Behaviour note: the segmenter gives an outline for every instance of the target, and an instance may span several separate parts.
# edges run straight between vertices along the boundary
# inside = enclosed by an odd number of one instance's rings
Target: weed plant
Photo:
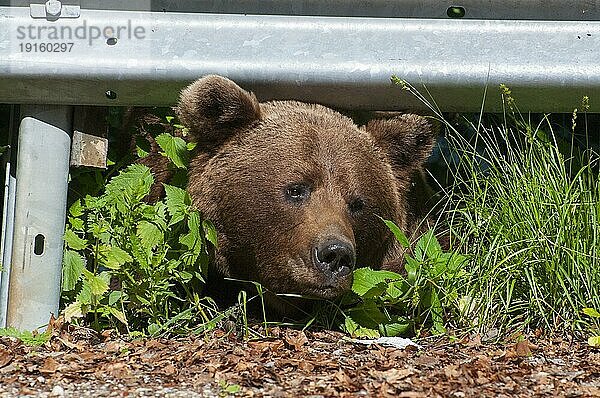
[[[448,229],[453,239],[453,248],[469,255],[467,293],[463,301],[463,319],[471,319],[470,325],[483,331],[504,333],[538,328],[549,333],[575,333],[597,329],[598,318],[588,317],[582,312],[583,308],[600,308],[600,177],[598,171],[599,155],[591,149],[579,150],[572,141],[561,139],[546,118],[536,126],[520,114],[508,88],[501,85],[501,93],[505,107],[502,124],[483,126],[480,119],[469,127],[476,133],[467,139],[446,122],[433,103],[406,82],[394,80],[424,101],[447,128],[446,136],[452,156],[446,159],[454,183],[445,190]],[[578,109],[573,112],[572,127],[574,132]],[[580,109],[587,110],[587,96]]]
[[[209,259],[209,242],[216,247],[216,231],[210,222],[202,219],[200,213],[191,206],[191,200],[185,189],[165,184],[166,198],[154,204],[145,202],[154,180],[149,168],[140,164],[132,164],[111,179],[98,195],[89,195],[77,200],[70,206],[65,237],[65,250],[63,258],[63,302],[67,304],[64,313],[67,320],[82,318],[96,329],[111,327],[130,332],[145,332],[154,335],[164,332],[197,331],[213,327],[219,315],[215,304],[210,298],[201,296]],[[165,133],[155,138],[173,168],[186,169],[188,153],[193,147],[182,139]]]
[[[441,334],[446,333],[446,325],[455,324],[460,315],[461,298],[464,294],[463,286],[467,276],[465,269],[466,257],[455,252],[444,251],[431,229],[421,236],[414,246],[413,250],[404,254],[405,275],[385,270],[375,270],[368,268],[360,268],[354,271],[354,279],[351,293],[344,298],[344,302],[352,304],[340,310],[343,316],[343,330],[356,337],[376,337],[383,336]],[[385,222],[405,249],[410,249],[409,240],[399,228],[389,220]]]

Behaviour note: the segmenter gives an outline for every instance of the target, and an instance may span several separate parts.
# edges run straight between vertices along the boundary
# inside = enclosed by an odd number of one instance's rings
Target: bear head
[[[323,106],[292,101],[258,102],[255,96],[224,77],[212,75],[198,80],[183,90],[177,110],[182,123],[188,128],[191,140],[197,142],[196,152],[190,163],[188,190],[194,205],[216,226],[219,236],[213,270],[221,276],[259,282],[271,292],[304,294],[324,298],[334,298],[351,288],[353,267],[358,266],[380,267],[399,253],[395,240],[381,218],[392,220],[410,236],[409,199],[413,176],[420,171],[432,148],[434,136],[427,119],[414,115],[404,115],[385,120],[373,120],[363,127],[356,126],[351,119]]]

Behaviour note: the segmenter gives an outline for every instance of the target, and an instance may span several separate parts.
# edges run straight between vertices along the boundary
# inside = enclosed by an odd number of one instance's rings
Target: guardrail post
[[[13,233],[11,262],[4,267],[10,267],[10,273],[6,314],[6,325],[26,330],[39,328],[47,324],[51,314],[57,315],[60,295],[63,245],[62,237],[64,233],[67,195],[72,122],[72,106],[39,105],[21,106],[21,122],[19,127]]]
[[[16,145],[16,138],[15,129],[18,107],[12,105],[11,110],[9,124],[9,138],[8,142],[10,146],[6,155],[5,170],[3,210],[0,237],[0,328],[6,327],[6,313],[8,298],[8,292],[10,264],[11,260],[13,235],[14,215],[16,182],[15,173]]]

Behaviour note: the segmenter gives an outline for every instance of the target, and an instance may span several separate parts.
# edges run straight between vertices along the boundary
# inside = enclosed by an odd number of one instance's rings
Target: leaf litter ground
[[[30,396],[125,397],[222,397],[227,395],[266,397],[485,397],[600,397],[600,350],[559,339],[529,339],[497,345],[481,343],[479,335],[453,343],[445,341],[419,341],[423,349],[399,349],[353,343],[341,333],[326,331],[302,331],[283,328],[272,328],[269,338],[245,341],[217,329],[209,335],[172,339],[157,339],[125,340],[109,332],[99,335],[86,329],[56,324],[53,337],[41,347],[28,347],[14,338],[0,337],[0,397]]]

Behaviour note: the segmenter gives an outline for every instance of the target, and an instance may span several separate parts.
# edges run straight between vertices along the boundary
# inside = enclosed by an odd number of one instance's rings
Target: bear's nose
[[[315,262],[317,267],[323,272],[327,274],[331,273],[332,276],[341,277],[348,275],[354,267],[356,259],[355,251],[351,245],[342,241],[337,240],[333,241],[329,241],[316,247],[315,254]]]

